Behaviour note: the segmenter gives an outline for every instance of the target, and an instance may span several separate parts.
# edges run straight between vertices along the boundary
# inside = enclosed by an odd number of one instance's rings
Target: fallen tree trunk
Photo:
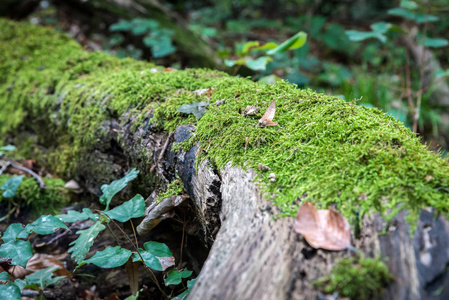
[[[340,289],[326,290],[331,293],[350,287],[354,299],[371,289],[368,296],[389,299],[443,299],[447,292],[446,266],[449,262],[446,242],[449,235],[449,224],[443,217],[433,218],[434,211],[448,214],[449,167],[446,161],[425,149],[411,132],[395,119],[380,112],[307,90],[299,90],[289,84],[265,85],[207,70],[192,70],[169,72],[146,63],[117,59],[101,53],[87,53],[67,38],[47,29],[1,20],[0,67],[0,138],[5,142],[10,142],[67,179],[75,178],[94,194],[99,194],[101,184],[114,180],[133,166],[141,170],[140,183],[133,187],[146,196],[180,177],[191,201],[182,208],[188,220],[187,233],[196,241],[183,246],[196,273],[201,272],[189,299],[313,299],[324,292],[311,282],[329,274],[339,258],[352,257],[348,251],[335,252],[312,249],[299,234],[293,231],[293,218],[301,201],[312,201],[322,207],[335,206],[349,219],[354,230],[353,245],[367,257],[388,257],[387,265],[395,278],[388,286],[379,279],[372,288],[363,285],[372,270],[360,269],[362,281],[354,287],[346,278],[339,278]],[[177,111],[180,105],[210,101],[206,114],[200,119]],[[277,106],[275,121],[280,125],[261,128],[256,124],[274,98]],[[167,207],[178,209],[176,200],[161,202],[159,210],[149,209],[148,216],[155,215],[150,221],[158,222]],[[244,117],[242,113],[249,104],[261,107],[255,116]],[[142,223],[139,230],[141,234],[147,234],[152,225]],[[208,257],[203,267],[204,253],[208,251]],[[410,225],[416,232],[410,236]]]

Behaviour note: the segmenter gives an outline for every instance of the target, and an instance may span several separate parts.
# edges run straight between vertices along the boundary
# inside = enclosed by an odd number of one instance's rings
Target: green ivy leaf
[[[53,266],[46,268],[35,272],[25,277],[26,287],[28,286],[32,286],[35,284],[42,288],[43,289],[50,285],[55,284],[67,276],[65,276],[51,277],[53,276],[53,272],[60,268],[58,267],[60,266]]]
[[[103,193],[99,200],[103,205],[106,205],[106,212],[109,208],[109,205],[114,195],[124,189],[129,182],[136,178],[139,173],[139,171],[133,168],[130,172],[128,172],[123,178],[114,181],[109,184],[105,184],[101,186],[101,189]]]
[[[99,219],[99,215],[98,214],[94,214],[89,208],[83,208],[82,212],[79,212],[74,210],[70,210],[65,214],[54,216],[56,217],[63,222],[67,223],[71,223],[83,220],[92,219],[90,220],[95,221]]]
[[[17,148],[13,145],[8,145],[0,147],[0,156],[2,156],[5,152],[12,151],[13,151]]]
[[[424,46],[434,48],[438,48],[447,46],[449,43],[447,39],[441,38],[432,38],[426,37],[425,39]],[[422,45],[422,38],[420,44]]]
[[[24,239],[28,237],[28,234],[22,224],[18,223],[13,223],[6,229],[1,239],[5,242],[13,241],[14,240],[23,238]]]
[[[124,37],[120,34],[112,34],[114,35],[110,36],[108,40],[109,46],[113,47],[118,45],[122,43],[124,41]]]
[[[90,228],[84,230],[80,230],[76,232],[80,236],[76,240],[70,243],[71,248],[69,248],[68,252],[71,253],[71,257],[79,264],[84,261],[86,255],[93,244],[95,239],[100,232],[106,228],[100,221],[95,222]]]
[[[272,58],[267,56],[263,56],[254,60],[250,59],[246,61],[246,63],[247,67],[253,70],[265,70],[268,63],[268,62],[272,61]]]
[[[195,119],[200,119],[206,112],[206,107],[209,106],[209,102],[197,102],[195,103],[183,105],[180,107],[178,109],[179,112],[188,114],[192,114],[197,118]]]
[[[26,284],[25,280],[17,279],[13,282],[19,287],[20,291],[24,289],[27,284]]]
[[[144,198],[140,195],[135,195],[132,199],[113,209],[105,213],[111,218],[118,221],[123,223],[133,218],[137,218],[143,216],[145,212],[145,203]]]
[[[302,47],[306,42],[307,38],[307,34],[301,31],[299,32],[289,39],[285,41],[275,48],[268,51],[267,52],[268,55],[272,55],[284,52],[288,50],[291,50]]]
[[[244,65],[246,62],[246,60],[242,58],[243,59],[233,60],[224,59],[224,64],[229,67],[232,67],[236,65]]]
[[[174,265],[174,259],[173,255],[170,250],[165,244],[152,241],[149,241],[144,244],[145,251],[139,248],[139,252],[142,257],[145,264],[152,269],[159,271],[163,271],[169,267]],[[133,261],[142,261],[138,253],[137,252],[134,256]]]
[[[4,190],[3,194],[1,195],[5,198],[15,197],[17,190],[21,183],[23,179],[24,175],[19,175],[21,176],[16,176],[12,177],[5,182],[3,184],[0,188],[2,190]]]
[[[383,34],[389,31],[392,26],[392,24],[385,22],[379,22],[372,24],[370,27],[373,31],[378,33]]]
[[[379,39],[382,43],[385,43],[386,41],[386,36],[380,33],[376,32],[365,32],[353,30],[348,30],[347,29],[346,34],[351,41],[360,41],[371,38],[375,38]]]
[[[252,50],[266,50],[275,49],[278,45],[279,44],[272,42],[268,42],[270,43],[267,43],[261,46],[250,49]]]
[[[10,275],[6,272],[2,272],[1,274],[0,272],[0,281],[11,281],[11,279]]]
[[[257,41],[249,41],[247,42],[243,45],[243,47],[241,52],[242,54],[242,56],[246,56],[248,53],[251,47],[252,48],[259,46],[259,42]]]
[[[173,45],[171,39],[167,36],[163,36],[158,38],[154,44],[151,49],[153,58],[158,58],[166,56],[175,52],[177,50],[176,49]]]
[[[164,281],[164,282],[166,286],[171,285],[177,285],[181,283],[183,278],[187,278],[191,276],[193,272],[186,269],[181,272],[175,269],[168,271],[167,277]]]
[[[186,300],[189,294],[193,288],[195,283],[197,280],[197,278],[190,280],[187,283],[187,285],[188,289],[181,294],[173,298],[172,300]]]
[[[441,69],[437,71],[436,74],[436,78],[442,78],[448,76],[449,76],[449,69],[444,70],[442,69]]]
[[[400,7],[411,10],[417,9],[419,7],[417,3],[414,1],[405,0],[401,0],[400,3]]]
[[[54,233],[58,228],[68,229],[68,228],[61,220],[56,217],[49,215],[44,215],[40,217],[37,220],[32,223],[27,225],[24,229],[29,233],[34,232],[38,234],[45,235]]]
[[[108,247],[102,251],[98,251],[90,258],[84,261],[81,265],[83,264],[90,263],[94,264],[99,267],[104,268],[113,268],[121,266],[127,262],[132,253],[131,251],[120,247],[119,245],[114,247]]]
[[[128,31],[132,29],[133,25],[130,21],[122,20],[117,23],[111,25],[109,28],[110,31]]]
[[[7,283],[9,284],[4,284],[0,285],[0,294],[3,300],[20,300],[21,298],[21,291],[17,285],[13,283]]]
[[[0,248],[0,257],[9,258],[12,260],[11,264],[21,266],[25,268],[28,261],[32,256],[32,247],[29,241],[17,240],[13,240],[15,241],[10,241],[1,245]]]
[[[395,8],[388,10],[387,14],[399,16],[416,22],[418,23],[431,22],[435,22],[439,20],[437,16],[418,13],[402,8]]]

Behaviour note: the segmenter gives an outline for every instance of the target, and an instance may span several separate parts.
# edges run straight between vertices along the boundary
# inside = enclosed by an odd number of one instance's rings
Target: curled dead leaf
[[[299,209],[297,217],[294,227],[295,231],[303,235],[308,243],[315,248],[320,248],[328,250],[343,250],[349,247],[352,248],[350,244],[351,236],[350,225],[346,218],[339,212],[333,209],[327,209],[319,210],[310,202],[304,202]]]
[[[164,271],[168,268],[174,265],[175,265],[175,258],[172,256],[168,257],[157,257],[158,260],[162,267],[163,272]]]
[[[259,107],[252,105],[251,106],[247,106],[244,112],[243,111],[243,116],[247,116],[256,114],[256,113],[259,109]]]
[[[195,95],[205,95],[210,98],[215,89],[213,88],[204,88],[206,89],[201,89],[190,92]]]
[[[258,126],[263,127],[270,126],[274,126],[278,124],[278,123],[272,121],[275,115],[276,107],[276,105],[275,100],[273,100],[258,123]]]

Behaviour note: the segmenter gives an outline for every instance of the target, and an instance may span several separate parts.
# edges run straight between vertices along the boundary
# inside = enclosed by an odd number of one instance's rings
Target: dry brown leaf
[[[260,127],[273,126],[277,125],[278,124],[272,121],[275,115],[276,107],[276,105],[275,100],[273,100],[267,109],[262,117],[259,121],[258,124]]]
[[[58,257],[51,255],[35,253],[28,262],[26,269],[20,266],[14,266],[9,269],[8,272],[13,278],[18,278],[22,279],[26,276],[37,271],[53,266],[57,266],[59,267],[54,273],[55,276],[69,276],[71,273],[67,270]]]
[[[193,93],[195,95],[201,95],[205,94],[206,96],[210,98],[211,97],[213,92],[216,89],[212,88],[204,88],[206,89],[201,89],[190,92]]]
[[[126,269],[128,276],[128,280],[130,288],[131,291],[134,296],[136,295],[139,289],[139,268],[142,263],[139,261],[134,262],[132,261],[132,257],[130,257],[126,264]]]
[[[252,106],[247,106],[244,112],[243,111],[243,116],[247,116],[256,114],[256,113],[259,109],[260,108],[254,105],[250,105]]]
[[[343,215],[334,209],[327,209],[319,210],[310,202],[304,202],[299,209],[297,218],[294,225],[295,231],[303,235],[308,243],[315,248],[320,248],[328,250],[343,250],[350,247],[351,233],[349,223]]]
[[[111,294],[110,294],[108,297],[104,298],[104,300],[120,300],[120,299],[116,293],[115,292]]]
[[[175,265],[175,258],[172,256],[168,257],[157,257],[158,260],[162,267],[163,272],[164,271],[168,268]]]

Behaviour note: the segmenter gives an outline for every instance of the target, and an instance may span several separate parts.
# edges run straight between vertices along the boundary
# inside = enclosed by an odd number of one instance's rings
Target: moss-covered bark
[[[271,85],[258,84],[245,79],[231,77],[216,71],[190,69],[184,71],[166,72],[149,64],[128,59],[121,60],[99,52],[88,53],[62,34],[43,28],[1,20],[0,47],[0,132],[2,141],[14,141],[21,150],[25,148],[34,156],[44,157],[51,169],[66,177],[82,173],[96,184],[109,181],[119,176],[121,162],[106,153],[131,146],[120,140],[110,126],[116,119],[122,124],[133,122],[132,129],[172,131],[180,124],[196,124],[194,136],[182,146],[199,145],[198,155],[211,161],[219,170],[229,161],[244,168],[257,168],[260,163],[268,167],[270,171],[261,171],[258,179],[285,216],[295,216],[297,198],[306,196],[308,200],[326,206],[336,203],[338,208],[354,222],[354,215],[376,210],[382,214],[404,208],[411,210],[410,218],[415,221],[421,208],[430,206],[442,212],[448,212],[449,167],[446,161],[426,149],[412,132],[395,119],[377,110],[355,105],[335,97],[318,94],[310,90],[300,90],[286,83]],[[179,113],[176,109],[183,104],[210,100],[205,96],[190,92],[204,88],[214,88],[206,115],[197,122],[193,116]],[[266,108],[274,98],[277,106],[275,121],[280,125],[264,128],[255,126]],[[255,104],[261,108],[256,116],[244,118],[240,113],[246,106]],[[267,175],[272,172],[276,174],[276,182],[270,182]],[[28,138],[18,137],[17,132],[29,132]],[[219,100],[225,100],[223,105],[212,104]]]
[[[408,220],[416,220],[422,208],[432,207],[447,215],[449,206],[449,166],[444,159],[427,150],[412,132],[395,119],[381,112],[308,90],[301,90],[285,82],[268,86],[214,71],[194,69],[170,72],[152,65],[127,59],[121,60],[99,52],[88,53],[64,35],[45,28],[0,19],[0,139],[2,143],[14,143],[23,155],[36,158],[50,170],[64,177],[78,177],[92,192],[97,193],[101,185],[117,178],[131,166],[141,170],[139,186],[149,192],[163,180],[170,182],[179,176],[192,197],[198,195],[195,206],[214,215],[210,220],[199,214],[208,245],[219,225],[219,212],[223,223],[205,268],[193,293],[207,295],[210,287],[220,295],[234,297],[245,293],[265,299],[300,299],[293,291],[304,291],[304,297],[316,295],[307,281],[325,275],[326,266],[340,254],[304,255],[297,259],[294,254],[309,250],[291,232],[291,219],[272,220],[275,211],[284,216],[294,216],[299,199],[306,199],[325,207],[335,204],[354,226],[365,212],[377,212],[391,218],[400,209],[408,209]],[[403,280],[410,268],[417,272],[413,245],[408,235],[408,227],[401,225],[379,248],[392,244],[381,252],[392,251],[392,266],[399,266]],[[200,120],[177,111],[181,105],[200,101],[211,101],[206,113]],[[377,227],[368,222],[362,229],[363,237],[356,242],[366,253],[377,255],[379,249],[371,251],[369,237],[379,241]],[[273,98],[277,107],[274,119],[278,126],[261,128],[256,125]],[[178,156],[161,153],[164,144],[170,145],[170,132],[189,122],[190,126],[176,131],[172,139],[179,143],[172,148],[191,150]],[[261,107],[257,115],[245,117],[240,113],[249,105]],[[196,175],[191,165],[208,158],[216,172],[203,162]],[[252,172],[230,167],[229,161],[240,168],[256,170],[258,187],[250,182],[254,177]],[[208,180],[206,188],[191,183],[194,176]],[[187,170],[176,173],[169,165],[187,164]],[[404,285],[394,285],[400,292],[417,285],[411,281]],[[212,87],[211,96],[192,92]],[[418,227],[420,237],[426,233],[421,222]],[[268,173],[275,173],[276,181],[268,180]],[[199,232],[198,228],[190,230],[193,235]],[[263,281],[267,289],[259,289]],[[245,272],[234,272],[241,267]],[[216,106],[215,101],[225,102]]]

